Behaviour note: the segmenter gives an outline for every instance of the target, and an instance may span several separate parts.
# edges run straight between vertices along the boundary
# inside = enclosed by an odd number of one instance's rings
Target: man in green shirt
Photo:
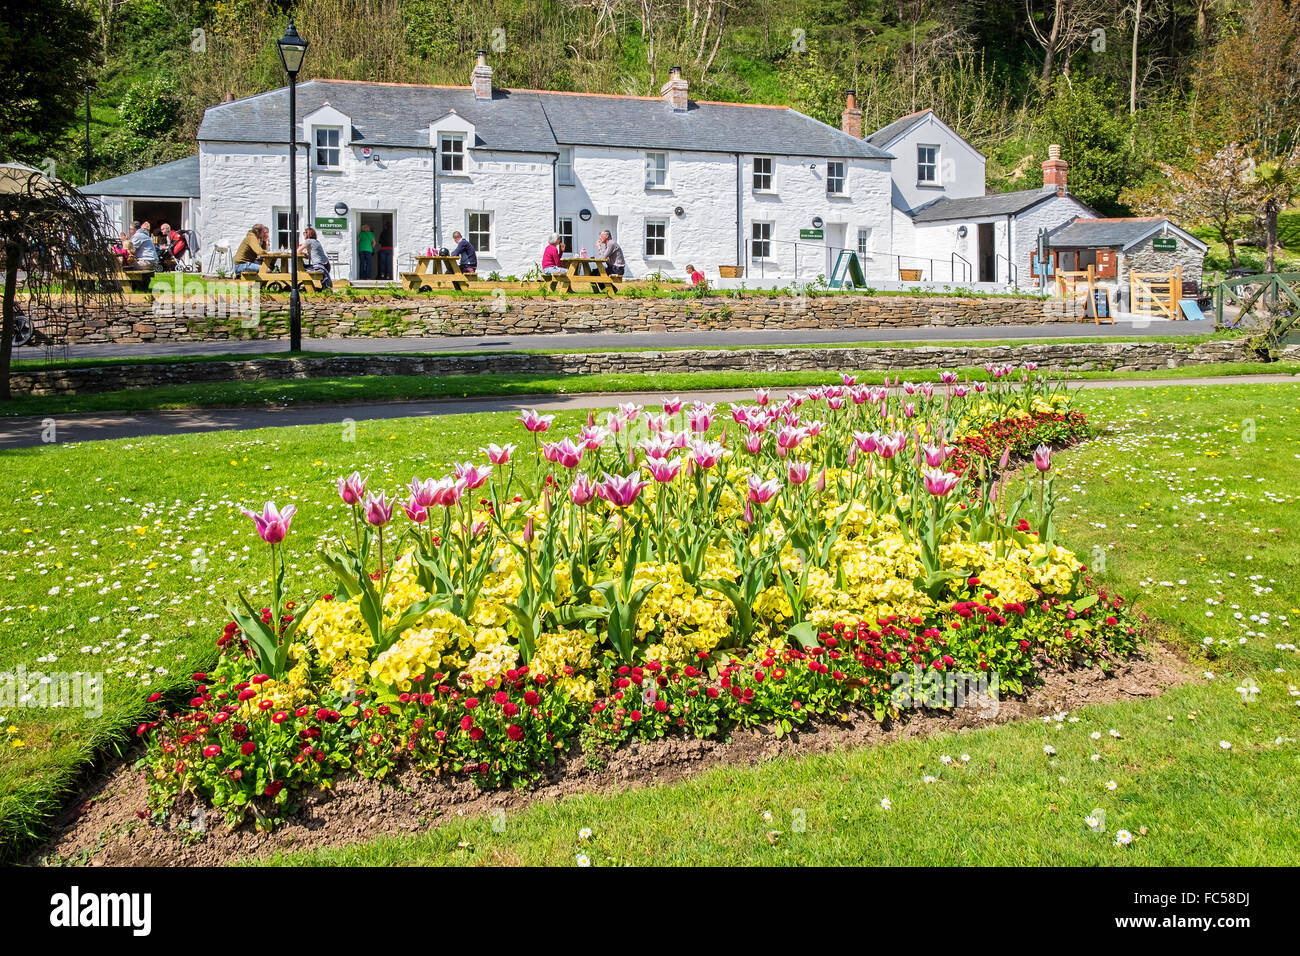
[[[375,236],[369,224],[360,226],[357,243],[359,263],[359,279],[368,280],[372,278],[372,267],[375,242]]]

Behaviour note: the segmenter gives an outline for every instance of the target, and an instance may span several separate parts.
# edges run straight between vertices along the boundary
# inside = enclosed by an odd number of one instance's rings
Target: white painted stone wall
[[[1008,217],[984,217],[960,221],[912,223],[910,248],[903,254],[901,268],[922,269],[924,280],[938,282],[976,282],[979,278],[979,224],[992,222],[994,226],[994,244],[998,283],[1005,284],[1010,282],[1008,264]],[[962,226],[967,230],[964,237],[957,234]]]
[[[1026,287],[1037,284],[1031,269],[1030,257],[1037,245],[1038,229],[1045,228],[1050,231],[1078,217],[1095,218],[1095,212],[1068,193],[1064,196],[1056,196],[1016,217],[1012,220],[1012,243],[1018,276],[1019,284]]]
[[[573,185],[553,186],[552,156],[468,149],[463,173],[437,175],[435,216],[434,151],[375,147],[378,159],[364,160],[359,146],[343,146],[338,170],[308,170],[305,149],[298,154],[299,202],[309,223],[319,216],[333,216],[336,202],[349,205],[349,230],[342,236],[321,235],[326,251],[339,254],[336,276],[354,277],[354,248],[358,211],[394,212],[397,265],[431,247],[452,247],[452,230],[467,232],[468,212],[478,210],[492,213],[492,250],[479,252],[479,273],[523,276],[539,264],[546,241],[561,216],[574,220],[574,253],[585,247],[594,255],[598,230],[610,227],[623,246],[632,277],[659,271],[679,278],[692,263],[716,281],[719,265],[741,262],[736,228],[737,166],[735,155],[670,150],[666,186],[647,189],[644,150],[575,147]],[[844,198],[826,195],[826,160],[774,156],[774,190],[764,193],[753,190],[753,156],[740,157],[742,239],[749,239],[754,220],[772,222],[772,256],[749,265],[752,285],[809,282],[829,271],[828,247],[856,248],[858,228],[870,228],[874,247],[887,250],[893,242],[887,161],[847,160]],[[259,222],[274,230],[276,211],[288,208],[288,163],[285,149],[269,144],[205,144],[201,146],[200,174],[208,220],[204,243],[229,245],[233,252],[250,226]],[[662,257],[646,257],[645,226],[651,219],[667,222],[667,250]],[[823,218],[824,240],[799,240],[799,229],[811,228],[814,216]],[[869,277],[888,277],[884,257],[863,263]],[[593,213],[586,223],[578,215],[583,208]]]
[[[303,214],[302,227],[314,223],[318,216],[333,217],[335,204],[341,201],[349,206],[347,230],[338,235],[320,235],[326,252],[338,255],[335,277],[355,277],[355,239],[359,212],[378,211],[394,213],[394,255],[400,260],[433,244],[433,151],[377,147],[368,162],[357,145],[341,149],[339,169],[307,169],[306,149],[299,148],[297,161],[298,203]],[[201,144],[200,149],[200,180],[206,224],[203,234],[205,259],[213,244],[229,245],[232,256],[250,227],[257,222],[272,230],[272,246],[275,242],[275,212],[288,209],[289,189],[287,147],[269,144]]]
[[[908,209],[913,209],[941,198],[963,198],[985,195],[985,161],[982,155],[930,114],[885,148],[894,157],[892,175]],[[917,180],[918,145],[939,145],[939,182],[935,185],[920,185]]]

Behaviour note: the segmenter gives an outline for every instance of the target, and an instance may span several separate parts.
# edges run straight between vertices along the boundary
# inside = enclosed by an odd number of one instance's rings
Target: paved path
[[[1162,321],[1133,322],[1120,320],[1113,324],[1063,323],[1040,325],[979,326],[872,329],[722,330],[658,332],[615,332],[404,338],[305,339],[305,350],[359,354],[390,352],[446,352],[563,349],[601,350],[823,345],[866,342],[978,342],[982,340],[1003,340],[1212,334],[1214,322]],[[286,341],[221,341],[188,343],[79,345],[69,346],[70,358],[117,358],[261,353],[287,351]],[[38,348],[15,349],[14,358],[40,360],[45,356]]]
[[[650,406],[662,400],[663,392],[595,393],[561,396],[552,395],[454,400],[430,400],[375,403],[289,406],[281,408],[219,408],[120,413],[96,413],[0,418],[0,449],[39,446],[48,423],[53,419],[59,443],[229,430],[341,423],[345,419],[359,421],[518,410],[528,408],[550,411],[609,407],[620,402],[633,401]],[[1086,380],[1078,384],[1088,388],[1300,383],[1300,376],[1281,374],[1153,379]],[[737,390],[680,392],[679,396],[693,400],[720,402],[753,400],[752,389]],[[772,393],[780,398],[793,389],[775,388]]]

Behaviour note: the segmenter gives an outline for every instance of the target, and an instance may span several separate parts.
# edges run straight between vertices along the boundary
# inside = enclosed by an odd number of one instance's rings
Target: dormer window
[[[460,173],[464,171],[464,135],[443,133],[440,138],[441,171],[445,173]]]
[[[317,127],[314,132],[315,146],[315,165],[320,168],[338,168],[340,164],[340,142],[341,130],[336,127]]]

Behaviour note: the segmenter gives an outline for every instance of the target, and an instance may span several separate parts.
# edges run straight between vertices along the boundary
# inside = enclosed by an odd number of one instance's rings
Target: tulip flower
[[[933,397],[934,387],[932,383],[927,382],[920,385],[920,390],[924,398],[928,400]]]
[[[611,505],[620,508],[626,508],[633,504],[641,492],[650,482],[639,480],[637,475],[622,476],[615,476],[605,472],[602,481],[597,487],[597,494]]]
[[[942,371],[939,377],[942,384],[951,385],[957,382],[958,377],[956,372],[948,371]]]
[[[490,443],[486,447],[480,449],[494,466],[503,466],[509,463],[513,454],[517,447],[514,443],[509,443],[503,446],[499,446],[494,443]]]
[[[790,461],[787,466],[787,478],[789,483],[793,485],[799,485],[805,483],[809,477],[811,467],[809,462],[800,462]]]
[[[769,389],[765,388],[755,388],[755,401],[760,406],[765,406],[769,404],[771,400],[771,394]]]
[[[643,411],[643,406],[629,402],[620,404],[617,407],[618,412],[629,426],[639,420]]]
[[[765,504],[778,494],[780,490],[780,484],[776,479],[760,480],[757,475],[751,474],[748,479],[748,490],[747,499],[758,504]]]
[[[432,479],[427,479],[422,482],[417,478],[413,477],[409,485],[409,492],[410,504],[418,508],[426,510],[435,503],[435,496],[436,482]]]
[[[354,471],[350,476],[337,478],[337,488],[340,498],[348,505],[355,506],[363,502],[366,492],[366,486],[368,479],[361,478],[358,472]]]
[[[691,456],[696,465],[706,470],[715,466],[723,457],[725,449],[721,444],[714,442],[708,442],[697,440],[691,444]]]
[[[569,497],[575,506],[584,507],[592,501],[597,495],[597,486],[586,473],[577,473],[569,489]]]
[[[926,490],[932,495],[939,497],[946,497],[960,481],[959,476],[936,468],[927,468],[922,471],[923,480]]]
[[[759,454],[761,450],[764,436],[762,432],[758,432],[746,436],[745,441],[745,445],[748,452],[755,455]]]
[[[461,478],[446,477],[435,482],[431,490],[431,497],[430,504],[446,508],[452,507],[458,503],[467,487],[467,483]]]
[[[662,403],[663,412],[669,415],[674,415],[681,410],[684,404],[680,398],[674,397],[670,399],[666,397]]]
[[[1034,453],[1034,464],[1039,472],[1047,472],[1051,467],[1052,450],[1050,446],[1045,444],[1040,444],[1036,449]]]
[[[598,450],[609,436],[609,430],[593,424],[585,427],[581,430],[578,445],[586,451],[593,451]]]
[[[934,445],[927,443],[922,446],[926,464],[931,467],[940,467],[950,456],[953,450],[944,446],[944,442]]]
[[[647,467],[655,481],[665,485],[676,478],[683,464],[682,460],[678,458],[667,460],[659,458],[648,458],[646,462]]]
[[[907,434],[902,432],[881,436],[877,440],[877,453],[886,460],[891,459],[904,450],[907,444]]]
[[[413,500],[402,504],[402,508],[409,519],[416,524],[424,524],[428,519],[428,513],[427,508]]]
[[[868,454],[876,452],[878,448],[879,434],[874,432],[868,433],[869,432],[853,431],[851,436],[856,447],[861,451]]]
[[[285,506],[282,510],[277,508],[273,502],[267,501],[264,506],[264,511],[261,515],[244,508],[239,509],[244,515],[254,521],[258,535],[268,544],[276,545],[282,542],[288,533],[292,518],[296,512],[296,507],[292,505]]]
[[[657,437],[648,438],[639,443],[638,447],[644,452],[647,458],[667,459],[674,449],[674,443],[670,440]]]
[[[535,433],[548,431],[555,417],[554,415],[540,415],[534,408],[523,411],[517,420],[521,422],[529,432]]]
[[[841,373],[841,381],[846,386],[852,386],[856,384],[856,376],[852,376],[845,373]]]
[[[465,462],[455,466],[454,471],[456,478],[464,481],[467,490],[476,489],[485,483],[492,473],[492,466],[481,467],[471,462]]]
[[[687,412],[687,422],[690,430],[696,433],[707,432],[711,426],[714,414],[714,405],[705,406],[698,403]]]
[[[581,461],[583,454],[583,448],[577,445],[569,438],[565,438],[559,443],[543,443],[543,455],[547,461],[558,464],[567,469],[576,468]]]
[[[615,435],[621,433],[625,427],[624,419],[619,414],[611,413],[607,416],[606,425],[606,430]]]
[[[374,527],[382,527],[391,521],[394,503],[386,499],[385,493],[381,492],[378,496],[372,493],[368,494],[364,504],[364,510],[365,520]]]

